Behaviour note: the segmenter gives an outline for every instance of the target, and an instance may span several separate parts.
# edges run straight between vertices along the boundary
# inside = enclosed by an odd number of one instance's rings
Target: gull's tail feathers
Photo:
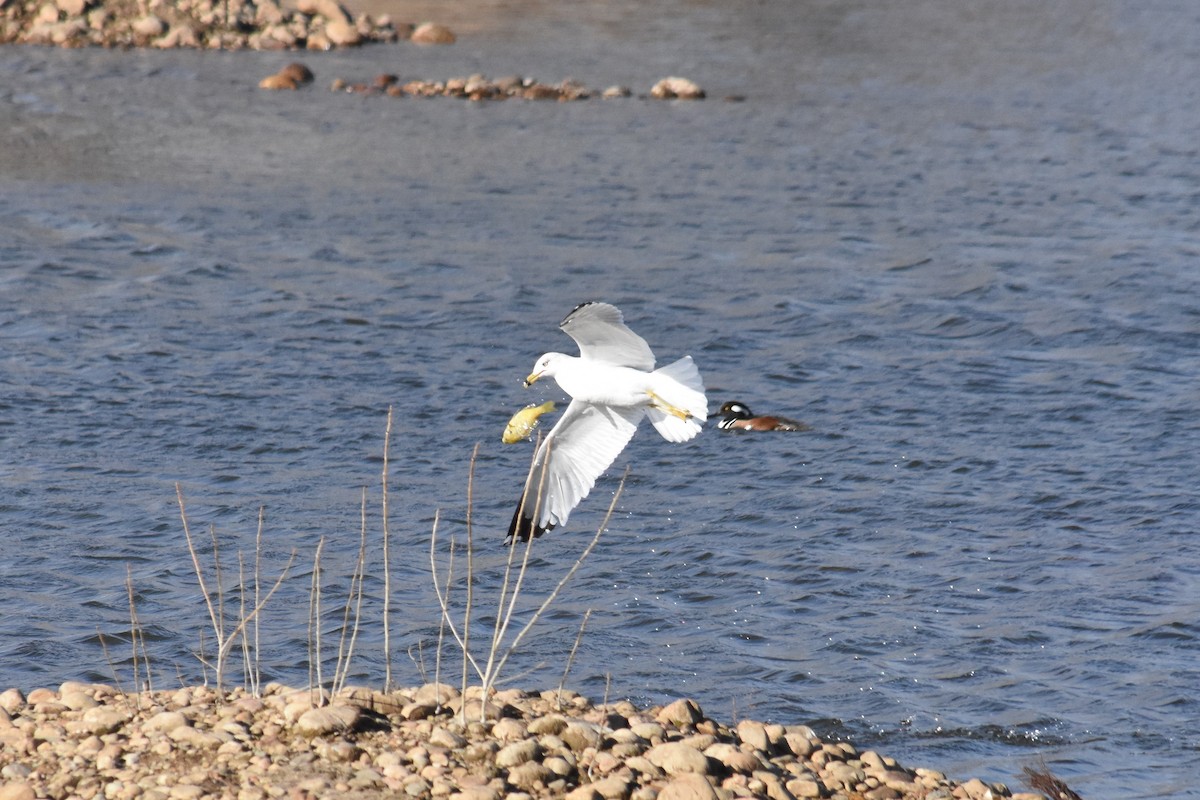
[[[686,356],[653,372],[655,386],[654,391],[661,399],[675,408],[687,413],[688,418],[684,419],[654,406],[648,407],[648,418],[662,437],[671,442],[686,442],[702,432],[702,423],[707,419],[707,400],[702,378],[691,357]]]

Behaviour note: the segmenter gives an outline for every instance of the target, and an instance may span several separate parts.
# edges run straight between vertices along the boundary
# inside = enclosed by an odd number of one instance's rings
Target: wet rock
[[[264,78],[258,84],[259,88],[271,90],[294,90],[298,88],[298,83],[290,76],[279,73],[275,73]]]
[[[703,99],[705,95],[704,91],[694,82],[686,78],[674,76],[669,76],[657,82],[651,89],[651,96],[658,99]]]
[[[428,22],[417,26],[413,31],[410,38],[412,42],[419,44],[434,45],[446,45],[455,43],[457,37],[450,29],[443,25]]]
[[[312,72],[305,64],[298,62],[292,62],[279,71],[278,75],[290,78],[298,85],[310,83],[314,80],[314,76]]]

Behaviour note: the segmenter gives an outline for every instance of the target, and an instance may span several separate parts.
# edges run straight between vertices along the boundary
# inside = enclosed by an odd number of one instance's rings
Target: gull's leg
[[[691,413],[668,403],[660,397],[655,392],[647,390],[647,394],[651,400],[651,406],[655,408],[685,421],[693,417]]]

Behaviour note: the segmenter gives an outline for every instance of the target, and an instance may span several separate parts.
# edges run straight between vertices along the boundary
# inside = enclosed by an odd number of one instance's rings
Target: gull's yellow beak
[[[540,379],[542,373],[534,372],[527,376],[524,380],[524,385],[526,389],[533,385],[536,381]]]

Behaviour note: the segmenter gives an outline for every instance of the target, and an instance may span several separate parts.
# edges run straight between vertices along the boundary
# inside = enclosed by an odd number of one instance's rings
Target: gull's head
[[[548,353],[541,356],[537,361],[531,373],[525,378],[524,382],[525,388],[529,387],[538,380],[543,377],[554,377],[556,370],[556,366],[563,356],[558,353]]]

